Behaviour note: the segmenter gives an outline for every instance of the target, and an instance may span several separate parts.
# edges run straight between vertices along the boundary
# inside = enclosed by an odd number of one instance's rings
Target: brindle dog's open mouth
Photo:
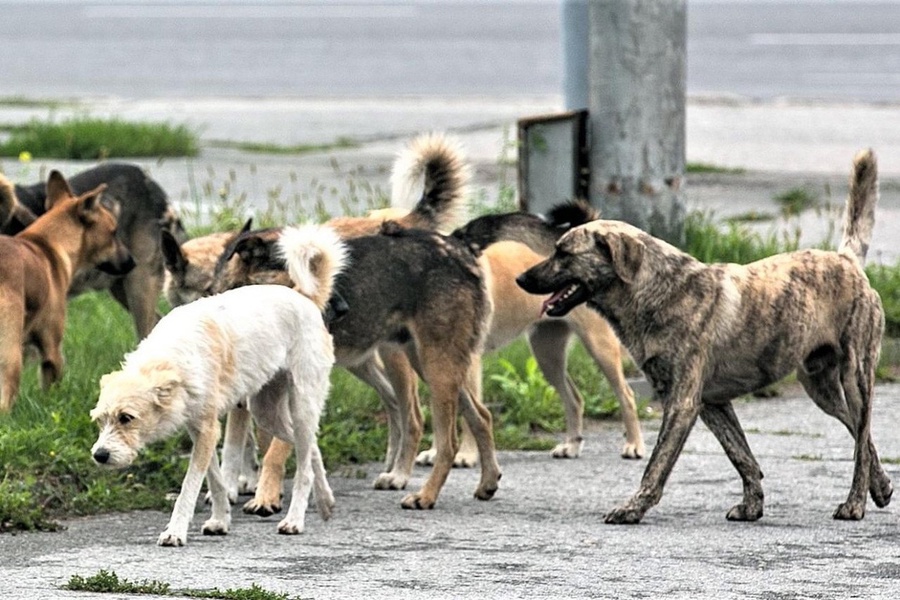
[[[541,314],[553,317],[557,317],[564,316],[574,308],[588,299],[589,292],[580,282],[574,281],[566,284],[558,291],[543,302]]]

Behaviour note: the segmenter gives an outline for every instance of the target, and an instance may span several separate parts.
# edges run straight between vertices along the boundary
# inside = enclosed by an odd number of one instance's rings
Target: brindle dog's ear
[[[642,264],[645,247],[641,241],[629,235],[616,232],[606,234],[604,241],[609,251],[613,268],[620,279],[625,283],[633,283]]]
[[[252,228],[253,219],[251,216],[245,223],[242,228],[238,233],[238,236],[245,233],[249,232]]]
[[[108,186],[104,183],[92,190],[83,194],[78,197],[78,215],[82,222],[88,224],[94,222],[98,210],[103,207],[102,200],[102,195]]]

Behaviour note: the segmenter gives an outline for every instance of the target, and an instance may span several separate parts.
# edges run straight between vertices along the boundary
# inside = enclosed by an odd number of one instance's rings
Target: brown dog
[[[134,265],[131,255],[116,236],[117,217],[99,201],[104,185],[76,198],[61,173],[52,170],[47,183],[47,211],[15,237],[0,236],[0,334],[0,411],[10,411],[18,393],[22,364],[22,350],[25,343],[36,346],[42,357],[42,382],[45,388],[59,379],[63,365],[61,346],[65,323],[67,293],[74,276],[96,266],[113,275],[125,275]]]
[[[576,228],[559,239],[554,256],[520,275],[517,283],[533,294],[553,294],[543,305],[548,315],[560,317],[585,302],[611,323],[653,386],[664,411],[661,429],[637,494],[605,516],[608,523],[637,523],[661,498],[663,487],[698,415],[716,436],[743,481],[743,501],[726,514],[729,520],[756,520],[763,515],[762,473],[751,451],[730,401],[777,381],[794,371],[806,391],[821,409],[844,423],[855,439],[855,471],[848,499],[835,510],[835,519],[860,519],[864,516],[867,490],[879,508],[889,504],[893,486],[880,463],[870,434],[873,388],[885,318],[880,299],[869,283],[862,267],[871,237],[878,192],[875,156],[869,150],[855,158],[842,240],[838,251],[805,250],[777,255],[748,265],[722,264],[706,265],[666,243],[626,223],[600,220]]]

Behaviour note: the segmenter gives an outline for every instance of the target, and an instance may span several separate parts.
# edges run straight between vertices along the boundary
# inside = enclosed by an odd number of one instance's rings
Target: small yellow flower
[[[23,163],[26,163],[31,162],[32,158],[32,154],[30,152],[26,151],[22,151],[19,155],[19,161]]]

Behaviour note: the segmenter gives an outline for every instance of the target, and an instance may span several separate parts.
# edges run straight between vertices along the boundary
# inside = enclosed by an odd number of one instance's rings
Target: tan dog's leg
[[[702,364],[698,356],[692,363],[688,361],[677,366],[644,364],[645,372],[651,380],[667,381],[673,372],[682,374],[683,379],[671,382],[670,392],[663,399],[663,417],[656,444],[646,467],[638,491],[624,504],[615,508],[606,515],[605,522],[615,524],[633,524],[639,522],[647,510],[659,502],[666,481],[700,412],[701,402],[699,398]]]
[[[187,471],[169,523],[158,539],[158,546],[183,546],[186,542],[188,529],[204,477],[209,469],[215,456],[216,446],[220,433],[218,420],[212,415],[197,426],[189,428],[193,446]],[[216,497],[217,486],[213,486],[213,513],[222,512],[223,493]],[[227,497],[224,497],[224,506],[228,506]],[[218,473],[217,463],[214,471]],[[210,473],[212,479],[214,474]]]
[[[269,516],[281,511],[282,488],[287,460],[293,450],[293,446],[289,443],[279,439],[273,438],[265,454],[260,471],[260,476],[255,495],[253,499],[244,504],[242,512],[264,516]]]
[[[9,315],[0,315],[0,335],[4,339],[0,347],[0,413],[5,413],[11,411],[17,398],[20,382],[23,358],[22,353],[22,323],[8,326],[8,321],[12,320]]]
[[[42,389],[46,390],[61,378],[64,360],[61,351],[61,347],[65,324],[64,320],[59,323],[54,323],[34,333],[42,357],[41,370]]]
[[[622,458],[637,459],[645,456],[646,451],[636,405],[634,394],[627,382],[622,368],[622,345],[607,322],[587,307],[580,307],[573,312],[573,320],[575,331],[584,346],[608,381],[619,402],[626,433],[626,442],[621,452]]]

